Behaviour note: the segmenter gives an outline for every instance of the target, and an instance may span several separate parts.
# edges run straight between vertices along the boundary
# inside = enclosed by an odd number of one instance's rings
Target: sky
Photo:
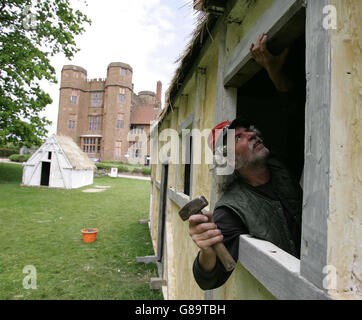
[[[112,62],[123,62],[129,64],[133,69],[134,93],[145,90],[156,92],[156,84],[159,79],[162,83],[162,102],[164,102],[164,94],[169,85],[178,66],[175,62],[185,49],[191,38],[191,34],[196,26],[196,15],[190,4],[191,0],[87,0],[87,6],[80,0],[70,0],[72,7],[79,9],[92,20],[92,24],[86,27],[86,32],[76,37],[77,45],[80,50],[70,61],[63,55],[56,56],[51,59],[51,63],[56,70],[57,84],[51,84],[46,81],[41,81],[43,90],[49,94],[53,100],[52,104],[48,105],[42,115],[52,121],[52,125],[48,127],[49,135],[56,133],[59,99],[60,76],[63,65],[71,64],[80,66],[87,70],[88,79],[99,78],[105,78],[108,64]]]

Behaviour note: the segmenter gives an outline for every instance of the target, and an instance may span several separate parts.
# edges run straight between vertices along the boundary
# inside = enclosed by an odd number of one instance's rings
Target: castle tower
[[[87,71],[81,67],[72,65],[65,65],[62,69],[61,76],[61,80],[59,104],[59,109],[57,127],[57,135],[63,135],[70,136],[76,143],[80,144],[79,134],[80,136],[80,128],[78,125],[82,120],[82,109],[83,97],[82,93],[86,84],[87,75]]]
[[[142,101],[142,104],[147,105],[155,105],[156,103],[156,94],[154,92],[150,91],[140,91],[138,94],[139,99]]]
[[[130,65],[120,62],[113,62],[108,65],[107,72],[107,77],[105,85],[105,102],[103,121],[103,138],[104,142],[103,147],[103,160],[127,161],[126,155],[128,150],[128,144],[127,137],[130,126],[130,111],[133,88],[132,81],[133,70]]]

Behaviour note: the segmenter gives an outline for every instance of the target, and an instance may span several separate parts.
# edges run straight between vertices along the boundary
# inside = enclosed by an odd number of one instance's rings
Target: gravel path
[[[7,158],[0,158],[0,162],[6,163],[10,163],[22,165],[22,162],[15,162],[11,161]]]

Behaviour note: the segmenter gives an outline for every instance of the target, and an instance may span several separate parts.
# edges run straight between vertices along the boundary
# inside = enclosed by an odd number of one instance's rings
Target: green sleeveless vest
[[[271,199],[258,193],[249,185],[243,182],[240,176],[228,189],[216,204],[215,209],[222,207],[227,207],[238,215],[253,237],[268,241],[291,254],[297,256],[296,248],[289,230],[287,221],[284,214],[281,201]],[[302,205],[302,190],[299,185],[290,175],[287,170],[280,162],[275,159],[269,159],[268,164],[271,175],[271,180],[274,192],[287,208],[288,212],[292,213],[292,216],[299,229],[301,225]]]

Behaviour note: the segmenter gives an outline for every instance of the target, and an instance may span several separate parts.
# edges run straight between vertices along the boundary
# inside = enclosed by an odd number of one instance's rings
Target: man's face
[[[247,129],[243,127],[239,127],[235,129],[235,169],[238,169],[253,165],[257,165],[259,163],[264,163],[264,162],[269,154],[269,150],[263,145],[263,141],[260,137],[260,133],[252,127]]]

